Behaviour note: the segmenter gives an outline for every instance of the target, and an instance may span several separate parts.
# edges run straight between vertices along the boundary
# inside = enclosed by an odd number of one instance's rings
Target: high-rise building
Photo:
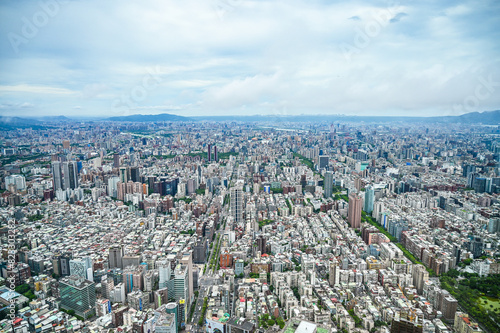
[[[154,291],[153,296],[154,301],[153,306],[153,308],[157,309],[163,305],[168,303],[168,289],[166,288],[161,288],[161,289]]]
[[[114,283],[114,279],[105,275],[104,274],[101,278],[101,293],[104,299],[110,299],[111,297],[112,290],[113,290],[115,285]]]
[[[113,247],[109,249],[108,264],[109,268],[122,268],[123,270],[123,265],[122,261],[124,253],[123,248],[124,247]]]
[[[207,249],[208,247],[206,238],[202,238],[200,237],[196,242],[193,247],[193,262],[196,264],[201,264],[205,263],[207,255]]]
[[[74,275],[79,276],[85,279],[91,280],[93,276],[89,276],[88,273],[89,268],[92,269],[92,262],[90,257],[83,257],[85,258],[72,259],[69,261],[70,275]]]
[[[339,283],[340,272],[340,268],[337,260],[335,259],[334,258],[332,262],[330,262],[329,271],[329,283],[332,287],[333,286]]]
[[[239,187],[234,187],[230,189],[230,199],[231,211],[231,215],[236,223],[240,223],[243,222],[243,190]]]
[[[130,177],[128,177],[128,169],[125,167],[121,167],[119,168],[119,172],[120,182],[121,182],[126,184],[128,181]]]
[[[176,332],[178,332],[178,328],[180,323],[179,318],[179,307],[177,303],[172,302],[167,304],[164,307],[160,308],[160,309],[169,314],[173,314],[175,317],[175,322]],[[156,316],[156,311],[155,314]]]
[[[57,257],[56,257],[58,261],[59,273],[58,275],[62,276],[66,276],[70,275],[70,268],[69,263],[71,259],[72,259],[71,254],[67,253],[69,254],[64,254]]]
[[[369,185],[370,186],[367,186],[365,191],[364,210],[365,212],[371,214],[373,210],[374,206],[374,190],[373,186]]]
[[[413,284],[416,288],[418,293],[422,294],[425,280],[427,282],[429,278],[429,274],[425,267],[425,266],[418,264],[420,265],[415,265],[413,269]]]
[[[174,272],[174,298],[177,302],[178,306],[178,325],[181,325],[186,322],[186,309],[188,309],[189,293],[189,282],[188,269],[186,265],[178,264]]]
[[[92,315],[94,311],[94,307],[96,303],[95,284],[78,276],[73,275],[62,279],[59,282],[59,289],[61,301],[60,304],[61,308],[68,310],[74,310],[76,315],[86,319]]]
[[[500,218],[496,217],[493,217],[492,219],[491,217],[488,223],[488,232],[491,233],[495,233],[500,232]]]
[[[64,184],[64,189],[75,189],[79,187],[78,176],[78,171],[77,162],[75,161],[69,161],[67,162],[63,162],[63,168],[64,176],[63,174]]]
[[[61,189],[63,189],[62,178],[61,163],[58,161],[52,161],[52,167],[53,181],[53,185],[54,191]]]
[[[178,264],[174,271],[174,297],[176,301],[184,300],[184,301],[188,299],[189,295],[189,282],[188,269],[186,265]]]
[[[319,169],[328,169],[329,161],[329,156],[324,155],[320,155],[318,160],[319,162]]]
[[[143,267],[130,266],[126,267],[123,271],[123,283],[125,286],[126,295],[136,290],[143,290],[144,288],[143,282],[143,278],[145,271],[145,266],[141,265]]]
[[[329,198],[332,196],[333,188],[333,173],[331,172],[327,172],[325,173],[324,184],[324,196],[325,198]]]
[[[118,153],[114,153],[113,156],[113,168],[119,168],[120,166],[120,157]]]
[[[180,261],[180,263],[186,266],[188,273],[187,271],[188,279],[188,295],[186,299],[187,304],[186,305],[188,309],[194,296],[193,283],[194,283],[193,278],[193,274],[192,255],[192,251],[189,252],[183,253],[183,255]]]
[[[349,196],[348,213],[348,220],[350,227],[357,229],[359,229],[361,224],[362,199],[359,195],[355,193],[351,193]]]
[[[217,146],[214,146],[214,161],[217,162],[218,162],[218,155]]]
[[[266,253],[266,238],[262,235],[261,235],[256,239],[257,245],[257,250],[262,254]]]
[[[140,182],[140,171],[139,167],[131,167],[130,170],[130,177],[133,182]]]
[[[14,191],[24,191],[26,188],[26,184],[25,177],[21,175],[10,175],[6,177],[5,178],[5,187],[8,191],[11,184],[14,188]]]
[[[207,148],[208,162],[211,162],[212,161],[211,148],[211,144],[209,144],[208,143]]]
[[[156,264],[156,268],[158,269],[159,275],[159,288],[161,289],[167,287],[168,281],[172,280],[171,279],[171,264],[170,262],[166,260],[161,260],[163,261],[157,261]]]

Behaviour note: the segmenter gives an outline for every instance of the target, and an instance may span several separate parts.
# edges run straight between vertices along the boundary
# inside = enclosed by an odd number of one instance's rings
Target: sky
[[[166,113],[184,116],[217,115],[278,115],[319,114],[427,116],[458,115],[475,111],[500,110],[500,4],[499,0],[463,1],[434,0],[404,1],[317,1],[211,0],[195,1],[143,0],[139,1],[3,0],[0,5],[0,116],[34,116],[103,117]]]

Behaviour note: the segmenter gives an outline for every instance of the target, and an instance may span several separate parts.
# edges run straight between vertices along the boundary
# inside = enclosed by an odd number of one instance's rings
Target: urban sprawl
[[[2,249],[0,288],[0,332],[199,332],[236,333],[271,332],[301,333],[352,332],[416,332],[433,333],[500,332],[500,243],[500,131],[498,126],[447,124],[294,123],[277,120],[271,123],[246,122],[92,122],[60,121],[29,128],[11,128],[0,131],[0,234]]]

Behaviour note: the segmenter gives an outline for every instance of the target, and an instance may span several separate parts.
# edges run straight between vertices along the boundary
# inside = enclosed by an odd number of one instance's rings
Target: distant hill
[[[170,114],[165,113],[161,114],[151,115],[146,115],[138,114],[127,116],[111,117],[104,120],[111,121],[117,121],[124,122],[122,121],[135,122],[153,122],[172,121],[170,122],[177,121],[192,121],[193,119],[186,117]]]
[[[38,126],[40,125],[40,122],[34,119],[24,118],[18,117],[0,116],[0,129],[5,130],[9,130],[15,128],[25,128],[29,127]]]
[[[414,123],[452,123],[477,124],[500,125],[500,110],[495,111],[473,112],[458,116],[419,117],[397,116],[398,117],[388,116],[356,116],[334,115],[261,115],[237,116],[207,116],[193,117],[193,119],[211,121],[231,121],[254,122],[274,122],[278,120],[288,122],[333,122],[337,121],[346,122],[385,123],[393,122]]]

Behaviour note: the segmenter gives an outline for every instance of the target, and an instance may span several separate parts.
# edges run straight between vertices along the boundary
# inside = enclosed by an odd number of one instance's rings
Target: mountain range
[[[269,115],[215,116],[207,116],[187,117],[165,113],[153,115],[133,114],[135,115],[104,118],[93,118],[86,121],[134,122],[166,122],[189,121],[230,121],[253,122],[274,122],[278,121],[289,122],[333,122],[338,121],[342,122],[387,123],[393,122],[404,123],[427,123],[425,124],[437,123],[500,125],[500,110],[492,111],[474,112],[456,116],[418,117],[396,116],[357,116],[335,115]],[[44,126],[49,126],[54,123],[77,121],[82,121],[82,118],[74,119],[63,116],[33,117],[12,117],[0,116],[0,129],[6,130],[14,128],[22,128]]]

